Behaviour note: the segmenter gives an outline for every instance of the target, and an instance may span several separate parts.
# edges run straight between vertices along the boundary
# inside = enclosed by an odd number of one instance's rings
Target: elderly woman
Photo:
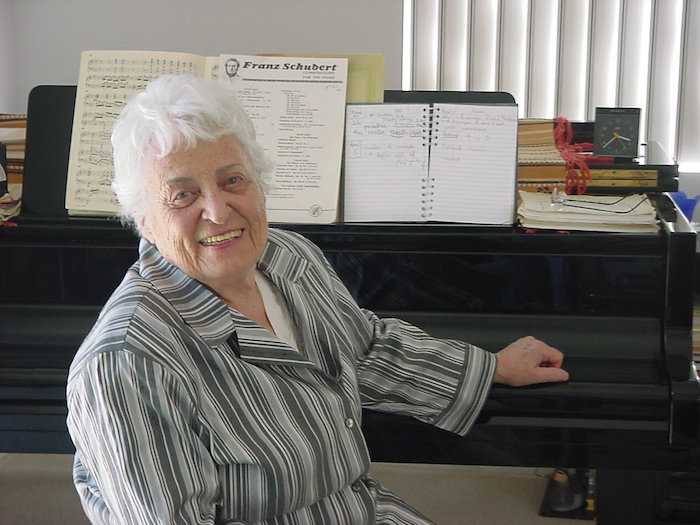
[[[115,173],[114,186],[124,218],[140,235],[139,257],[106,305],[75,357],[68,381],[69,429],[76,448],[74,480],[87,516],[95,523],[162,524],[260,523],[277,524],[425,524],[430,522],[368,476],[370,461],[360,424],[362,406],[409,415],[444,429],[465,435],[481,409],[493,380],[514,385],[567,380],[560,352],[528,336],[495,355],[461,342],[437,340],[398,319],[382,319],[358,306],[317,247],[295,233],[267,228],[263,176],[270,168],[249,120],[225,86],[185,76],[165,76],[153,81],[125,107],[113,130]]]

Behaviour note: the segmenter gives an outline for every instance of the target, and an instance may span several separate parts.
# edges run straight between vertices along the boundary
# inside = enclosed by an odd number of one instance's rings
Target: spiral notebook
[[[517,143],[518,123],[517,106],[509,104],[465,104],[443,103],[424,104],[404,103],[384,103],[380,104],[351,104],[347,105],[344,167],[343,218],[345,222],[449,222],[486,225],[512,225],[515,220],[517,173]]]

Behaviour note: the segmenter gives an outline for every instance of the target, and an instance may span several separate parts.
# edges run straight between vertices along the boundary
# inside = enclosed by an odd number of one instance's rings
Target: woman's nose
[[[227,219],[230,211],[226,199],[226,193],[218,191],[214,191],[203,194],[203,201],[202,218],[215,224],[223,224]]]

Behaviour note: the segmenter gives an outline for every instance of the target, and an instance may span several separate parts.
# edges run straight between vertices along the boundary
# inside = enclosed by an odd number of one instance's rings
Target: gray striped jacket
[[[224,304],[206,288],[166,261],[148,241],[140,241],[140,256],[104,308],[95,325],[76,354],[68,379],[68,427],[76,448],[74,481],[86,513],[93,523],[151,524],[156,523],[208,524],[213,523],[315,524],[424,524],[430,522],[368,476],[370,460],[360,426],[362,407],[411,415],[442,428],[463,434],[470,428],[486,398],[495,368],[495,356],[465,343],[433,339],[420,330],[397,319],[382,319],[358,306],[316,246],[296,234],[270,228],[267,246],[258,266],[283,293],[302,339],[298,352]]]

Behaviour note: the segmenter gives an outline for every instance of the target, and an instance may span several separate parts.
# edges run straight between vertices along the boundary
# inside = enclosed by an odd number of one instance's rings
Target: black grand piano
[[[437,336],[465,339],[495,352],[525,333],[534,335],[563,350],[571,379],[565,384],[512,388],[495,385],[475,430],[465,440],[428,427],[416,421],[367,411],[363,423],[375,461],[510,465],[597,470],[599,523],[677,523],[700,512],[700,498],[675,497],[688,491],[700,494],[700,404],[700,389],[692,361],[693,272],[696,244],[696,233],[665,192],[653,195],[662,225],[658,234],[635,234],[526,231],[516,227],[486,228],[447,224],[276,225],[294,229],[317,242],[360,303],[383,315],[403,317]],[[75,88],[71,86],[42,86],[33,90],[29,101],[23,212],[0,232],[0,452],[72,453],[73,449],[65,427],[65,380],[72,357],[103,304],[137,255],[135,235],[112,219],[68,217],[62,204]]]

